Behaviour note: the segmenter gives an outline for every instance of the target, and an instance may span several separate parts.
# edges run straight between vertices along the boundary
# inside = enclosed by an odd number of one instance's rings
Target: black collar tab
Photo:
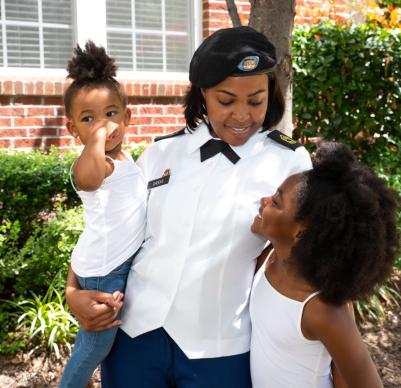
[[[211,139],[200,147],[200,152],[201,162],[202,162],[212,157],[221,152],[224,155],[234,164],[235,164],[241,159],[230,146],[230,145],[222,140],[216,139]]]

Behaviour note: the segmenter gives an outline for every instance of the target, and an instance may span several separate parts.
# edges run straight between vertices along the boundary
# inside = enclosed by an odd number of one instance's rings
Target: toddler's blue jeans
[[[117,327],[100,332],[90,332],[86,331],[82,328],[80,328],[77,335],[72,355],[66,366],[59,385],[60,388],[85,388],[95,369],[109,353],[112,347],[117,331]],[[117,291],[124,292],[127,279],[135,253],[134,255],[107,275],[103,277],[87,277],[85,278],[77,276],[81,289],[88,290],[95,290],[110,293]]]

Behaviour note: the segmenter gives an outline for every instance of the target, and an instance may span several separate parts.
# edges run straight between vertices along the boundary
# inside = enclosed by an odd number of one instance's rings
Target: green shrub
[[[397,7],[401,7],[401,0],[378,0],[378,5],[381,7],[390,7],[392,6]]]
[[[41,212],[52,212],[59,202],[64,202],[67,208],[78,204],[78,198],[69,182],[69,168],[76,155],[75,153],[61,153],[54,148],[47,153],[40,151],[32,151],[25,153],[20,153],[0,151],[0,196],[1,220],[19,221],[23,231],[30,225],[32,221],[37,220]]]
[[[67,210],[58,210],[55,215],[45,221],[40,225],[34,224],[31,234],[26,241],[22,248],[17,252],[13,249],[3,253],[0,257],[0,262],[2,266],[0,274],[0,284],[3,285],[3,294],[8,295],[13,293],[20,294],[24,294],[28,291],[39,293],[45,292],[52,282],[57,289],[61,290],[64,288],[66,275],[69,261],[73,249],[83,228],[82,207],[77,207]]]
[[[357,155],[371,166],[381,165],[388,174],[401,174],[401,47],[401,30],[387,30],[383,28],[374,28],[368,25],[347,27],[324,24],[308,27],[297,28],[293,37],[294,93],[293,98],[296,126],[294,137],[312,138],[317,136],[330,140],[340,141],[349,145]]]
[[[13,273],[14,268],[13,257],[14,259],[18,256],[19,248],[19,241],[21,229],[20,222],[17,220],[12,222],[4,218],[0,224],[0,294],[5,286],[4,280],[11,275],[8,274]]]
[[[20,338],[16,334],[15,329],[17,318],[15,315],[15,308],[7,301],[0,301],[0,354],[14,354],[21,350],[25,348],[25,342]]]
[[[142,143],[135,144],[130,147],[128,151],[130,153],[134,160],[137,160],[142,153],[145,149],[147,145],[147,143],[145,142],[140,142]]]

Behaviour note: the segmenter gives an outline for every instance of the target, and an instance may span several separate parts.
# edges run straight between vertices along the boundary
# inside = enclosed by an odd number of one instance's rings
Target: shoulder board
[[[180,130],[166,135],[156,137],[154,140],[156,142],[162,140],[179,136],[186,134],[186,128],[184,128]]]
[[[268,137],[282,145],[287,147],[295,151],[297,148],[302,146],[303,145],[297,142],[293,139],[281,132],[277,130],[274,130],[268,134],[267,137]]]

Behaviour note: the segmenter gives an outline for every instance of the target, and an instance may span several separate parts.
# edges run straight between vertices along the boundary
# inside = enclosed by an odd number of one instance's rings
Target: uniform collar
[[[238,146],[231,146],[234,151],[243,159],[247,157],[251,156],[259,152],[264,149],[266,138],[266,132],[260,132],[260,130],[252,135],[245,144]],[[191,135],[188,143],[187,150],[188,154],[198,151],[201,146],[209,140],[213,139],[206,124],[202,121]]]

